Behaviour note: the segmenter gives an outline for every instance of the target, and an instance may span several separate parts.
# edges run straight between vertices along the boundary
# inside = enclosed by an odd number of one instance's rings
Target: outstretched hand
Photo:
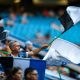
[[[42,49],[44,49],[48,47],[48,44],[43,44],[42,47]]]

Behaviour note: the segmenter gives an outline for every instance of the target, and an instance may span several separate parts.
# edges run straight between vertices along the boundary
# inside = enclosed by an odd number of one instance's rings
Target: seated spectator
[[[69,76],[70,72],[71,71],[67,68],[63,68],[61,71],[62,74],[66,76]]]
[[[21,24],[22,22],[22,24],[26,24],[28,22],[27,17],[27,13],[26,12],[22,14]]]
[[[47,69],[54,72],[57,72],[58,67],[56,66],[47,66]]]
[[[36,38],[39,40],[40,40],[44,39],[44,35],[40,32],[42,31],[38,31],[36,34]]]
[[[7,23],[7,25],[12,27],[13,25],[14,27],[14,21],[10,20],[8,20]]]
[[[12,12],[10,14],[9,20],[8,18],[7,25],[10,26],[14,26],[14,24],[17,20],[16,13]]]
[[[51,23],[51,25],[52,29],[56,30],[60,32],[63,32],[64,31],[64,27],[61,25],[58,26],[56,23]]]
[[[42,34],[40,30],[38,30],[35,35],[35,39],[34,42],[39,44],[43,44],[45,39],[44,35]]]
[[[8,75],[6,79],[7,80],[22,80],[22,69],[18,67],[14,67],[11,71],[11,74]]]
[[[27,80],[38,80],[38,73],[36,69],[32,68],[27,68],[24,73],[24,79]]]

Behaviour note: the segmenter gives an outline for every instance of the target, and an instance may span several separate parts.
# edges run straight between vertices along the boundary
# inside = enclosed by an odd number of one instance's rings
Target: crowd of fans
[[[23,48],[21,45],[18,41],[7,40],[6,39],[4,44],[4,42],[0,42],[0,56],[3,57],[13,57],[18,58],[16,57],[27,58],[32,58],[41,59],[41,57],[39,53],[42,49],[43,50],[48,47],[48,44],[42,44],[40,48],[38,48],[34,49],[33,43],[30,41],[26,41],[25,45]],[[0,73],[0,80],[22,80],[22,74],[23,76],[22,71],[22,69],[18,67],[14,67],[11,71],[11,73],[7,75],[3,72]],[[30,22],[27,20],[27,17],[29,14],[28,15],[25,11],[22,15],[22,18],[19,20],[18,21],[17,14],[13,12],[11,12],[8,19],[6,23],[6,25],[10,27],[14,27],[15,22],[21,22],[22,24],[26,24]],[[24,80],[38,80],[38,73],[36,69],[28,68],[27,68],[24,73]],[[74,78],[77,78],[78,73],[75,72],[65,67],[60,67],[60,70],[61,74],[68,76],[70,76]],[[46,36],[45,34],[45,38],[44,37],[40,32],[37,32],[36,35],[37,41],[40,41],[40,43],[44,43],[42,41],[45,39],[47,40],[48,41],[50,37],[49,32]],[[53,71],[53,72],[57,72],[58,68],[59,67],[53,66],[54,67],[50,66],[47,66],[47,69]],[[44,15],[48,16],[47,10],[46,12],[45,10]],[[2,24],[4,23],[0,23],[0,24],[0,26],[3,27],[3,25],[1,25]],[[34,16],[32,15],[30,13],[30,17],[31,16]],[[53,16],[53,15],[51,12],[50,14]],[[19,13],[18,16],[20,15]]]
[[[34,68],[26,68],[24,72],[24,75],[22,69],[19,67],[13,67],[15,68],[11,69],[11,71],[6,75],[4,72],[0,74],[0,80],[38,80],[38,71]],[[24,77],[23,78],[23,76],[24,76]]]

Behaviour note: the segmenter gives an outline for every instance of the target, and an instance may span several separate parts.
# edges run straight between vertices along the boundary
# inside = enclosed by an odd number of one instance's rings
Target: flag
[[[73,26],[73,22],[71,18],[66,11],[64,13],[59,19],[61,23],[65,29],[65,32],[67,30]]]
[[[59,19],[62,25],[64,26],[65,30],[65,31],[72,27],[73,25],[77,24],[80,20],[80,7],[72,6],[68,6],[65,12],[64,13]]]
[[[63,64],[64,63],[72,63],[79,64],[80,62],[80,47],[68,41],[67,41],[59,38],[55,40],[52,44],[48,52],[43,59],[44,60],[46,60],[48,65],[57,65],[58,66]]]
[[[69,6],[69,8],[68,6],[66,10],[67,12],[71,18],[74,24],[74,25],[80,21],[80,7],[73,6]]]

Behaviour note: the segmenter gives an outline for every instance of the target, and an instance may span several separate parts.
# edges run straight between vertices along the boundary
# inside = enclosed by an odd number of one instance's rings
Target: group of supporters
[[[34,68],[30,68],[30,67],[25,69],[24,74],[21,68],[19,67],[13,67],[10,71],[9,70],[7,74],[5,73],[1,73],[0,76],[0,80],[38,80],[38,71]]]
[[[32,42],[28,41],[27,41],[25,46],[24,49],[20,47],[20,43],[17,41],[6,41],[6,46],[5,44],[4,49],[3,47],[1,51],[0,49],[0,56],[9,56],[16,57],[29,58],[33,57],[34,58],[37,56],[40,51],[48,47],[48,44],[45,44],[40,47],[41,48],[33,49],[33,45]],[[8,52],[6,54],[3,52]]]
[[[45,44],[40,47],[41,48],[33,49],[33,45],[32,42],[28,41],[25,43],[25,47],[23,48],[21,48],[21,46],[19,42],[17,41],[8,41],[7,39],[5,43],[7,43],[1,47],[0,52],[0,56],[2,57],[6,57],[21,58],[36,58],[40,59],[38,55],[40,55],[38,53],[42,50],[48,47],[48,44]],[[0,73],[0,77],[1,79],[0,80],[23,80],[23,75],[22,77],[23,74],[22,69],[19,67],[15,67],[13,68],[9,71],[5,73],[0,72],[2,73]],[[38,80],[38,71],[36,69],[32,68],[28,67],[30,68],[26,68],[24,72],[24,80]]]

